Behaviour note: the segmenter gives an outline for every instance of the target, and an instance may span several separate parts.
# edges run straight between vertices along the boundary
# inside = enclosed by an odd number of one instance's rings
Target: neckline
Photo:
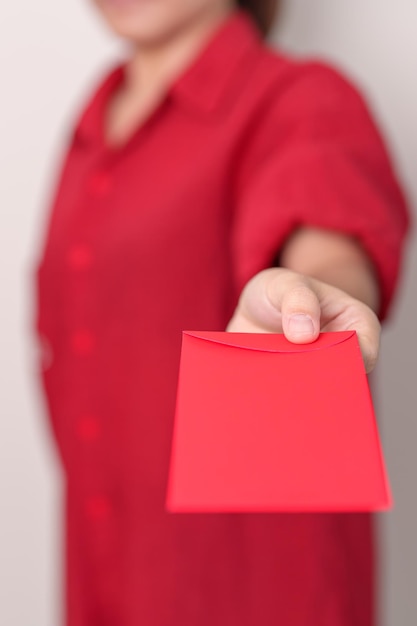
[[[236,9],[220,24],[200,51],[190,62],[186,68],[172,83],[161,97],[156,106],[129,136],[124,142],[113,146],[106,141],[105,122],[109,101],[124,81],[127,62],[123,62],[114,67],[99,88],[81,118],[76,130],[76,136],[80,144],[95,144],[112,153],[120,151],[127,147],[158,113],[169,100],[174,100],[190,114],[203,118],[209,117],[219,109],[231,87],[233,74],[240,64],[244,62],[248,54],[261,45],[261,38],[251,18],[242,10]]]

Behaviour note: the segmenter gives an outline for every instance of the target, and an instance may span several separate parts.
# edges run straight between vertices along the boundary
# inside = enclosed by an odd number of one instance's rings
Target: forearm
[[[323,231],[315,229],[300,229],[290,238],[285,247],[280,258],[280,265],[297,273],[312,277],[342,290],[353,297],[365,303],[374,311],[378,313],[380,296],[377,278],[372,263],[356,241],[346,236],[336,233]]]

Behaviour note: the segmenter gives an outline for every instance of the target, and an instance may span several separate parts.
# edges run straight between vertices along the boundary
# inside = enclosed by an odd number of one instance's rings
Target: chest
[[[233,211],[233,188],[235,159],[233,142],[219,129],[214,135],[210,126],[194,132],[183,123],[165,125],[162,120],[153,119],[123,150],[111,151],[97,147],[90,149],[76,142],[70,151],[64,168],[52,212],[46,254],[52,256],[58,265],[65,252],[77,246],[90,246],[99,262],[108,263],[110,257],[123,255],[147,262],[178,256],[180,250],[187,253],[189,263],[194,258],[226,244]]]

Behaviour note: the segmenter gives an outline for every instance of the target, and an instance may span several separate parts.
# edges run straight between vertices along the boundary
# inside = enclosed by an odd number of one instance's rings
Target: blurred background
[[[0,622],[9,626],[55,626],[59,623],[60,581],[60,471],[47,427],[35,374],[35,356],[31,333],[33,311],[31,276],[54,174],[59,165],[62,145],[74,114],[97,76],[123,51],[94,18],[87,1],[65,2],[38,0],[34,2],[10,2],[2,4],[0,26],[0,276],[1,291],[0,332]],[[273,42],[296,54],[320,56],[341,68],[362,88],[385,134],[411,205],[417,207],[417,140],[416,123],[417,101],[417,3],[413,0],[286,0],[272,38]],[[377,410],[396,504],[393,512],[378,517],[381,549],[380,604],[381,626],[407,626],[414,623],[417,615],[417,500],[415,494],[417,423],[417,347],[415,325],[417,317],[417,250],[412,241],[405,262],[404,275],[392,319],[384,331],[382,357],[375,378]]]

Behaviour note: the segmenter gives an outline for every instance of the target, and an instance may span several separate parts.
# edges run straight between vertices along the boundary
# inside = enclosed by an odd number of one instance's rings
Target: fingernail
[[[293,337],[297,336],[301,337],[314,335],[314,327],[312,319],[309,316],[301,314],[295,314],[290,317],[288,327],[289,332]]]

